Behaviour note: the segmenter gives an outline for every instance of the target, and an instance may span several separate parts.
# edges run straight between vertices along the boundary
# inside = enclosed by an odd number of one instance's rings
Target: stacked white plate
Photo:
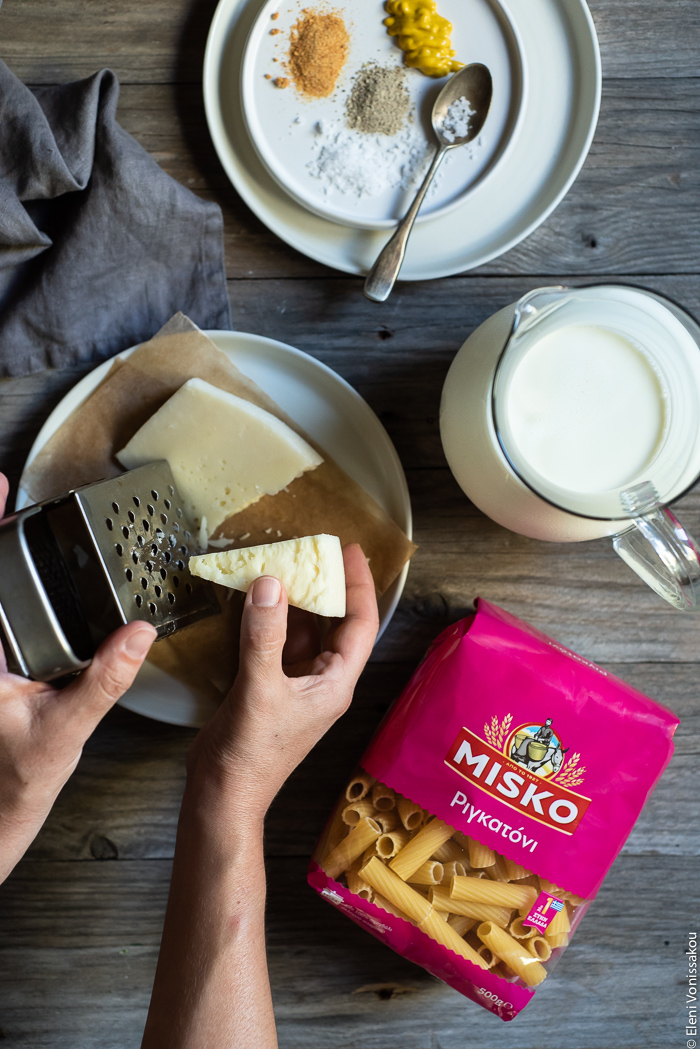
[[[559,203],[577,175],[589,149],[598,116],[601,81],[600,58],[595,28],[584,0],[492,0],[438,0],[438,11],[453,23],[452,42],[460,62],[482,62],[491,68],[494,85],[493,103],[479,143],[451,151],[438,185],[426,202],[409,244],[401,279],[425,279],[457,273],[482,264],[508,250],[535,229]],[[355,77],[365,63],[400,66],[402,56],[382,24],[386,15],[381,0],[345,0],[332,6],[344,19],[350,38],[349,55],[331,97],[309,100],[292,83],[284,90],[273,83],[285,70],[291,30],[310,0],[220,0],[210,31],[204,63],[205,109],[215,148],[232,183],[257,216],[281,238],[310,257],[346,272],[366,273],[414,193],[416,185],[360,195],[319,176],[318,156],[333,129],[344,130],[345,104]],[[407,69],[406,82],[412,100],[413,128],[431,142],[430,113],[433,99],[444,82]]]

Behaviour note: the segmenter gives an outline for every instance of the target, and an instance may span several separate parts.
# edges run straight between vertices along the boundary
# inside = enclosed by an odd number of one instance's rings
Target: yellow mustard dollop
[[[454,60],[455,51],[451,47],[452,24],[437,13],[436,0],[386,0],[385,9],[390,16],[383,20],[390,36],[397,38],[398,45],[404,53],[404,61],[407,66],[419,69],[425,75],[433,77],[443,77],[462,68],[463,64]]]

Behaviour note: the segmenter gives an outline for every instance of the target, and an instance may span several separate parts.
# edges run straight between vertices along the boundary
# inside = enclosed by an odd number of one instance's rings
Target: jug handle
[[[626,529],[613,537],[613,546],[618,555],[659,595],[679,610],[693,612],[700,611],[700,549],[693,538],[667,507],[660,506],[652,486],[648,482],[622,493],[623,506],[630,512],[635,513]]]

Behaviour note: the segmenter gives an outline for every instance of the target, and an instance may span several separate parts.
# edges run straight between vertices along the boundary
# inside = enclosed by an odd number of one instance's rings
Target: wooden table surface
[[[400,286],[387,305],[365,302],[359,281],[319,266],[281,243],[242,204],[218,164],[205,125],[200,80],[203,50],[215,0],[6,0],[0,12],[0,55],[28,85],[65,83],[110,65],[122,82],[119,119],[171,175],[224,209],[226,254],[234,327],[290,342],[330,365],[358,389],[381,418],[398,448],[410,484],[418,548],[399,609],[361,680],[353,707],[290,780],[268,820],[269,960],[281,1046],[320,1049],[527,1049],[684,1047],[686,938],[697,926],[698,823],[697,780],[700,619],[679,615],[639,583],[604,541],[571,545],[540,544],[501,529],[472,507],[452,479],[441,451],[438,427],[439,392],[452,357],[467,335],[489,315],[536,285],[606,279],[636,282],[665,293],[700,316],[700,105],[700,0],[592,0],[605,74],[600,122],[588,160],[566,199],[543,226],[510,253],[463,277]],[[307,857],[340,787],[381,716],[436,633],[465,614],[476,594],[497,602],[671,707],[681,716],[674,759],[557,970],[522,1016],[506,1025],[379,944],[315,896],[304,883]],[[34,1049],[127,1049],[140,1044],[161,931],[187,749],[194,734],[116,709],[102,724],[30,852],[0,892],[0,1041]],[[86,369],[75,367],[0,383],[0,465],[15,482],[42,419]],[[700,534],[700,493],[694,492],[678,508],[689,528]]]

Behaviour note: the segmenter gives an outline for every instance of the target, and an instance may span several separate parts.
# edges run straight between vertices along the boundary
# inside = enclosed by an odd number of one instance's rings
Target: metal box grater
[[[0,521],[0,629],[10,671],[41,681],[52,680],[87,667],[99,643],[117,627],[137,619],[153,623],[160,639],[197,620],[221,611],[212,584],[189,574],[188,553],[199,552],[192,525],[182,505],[167,461],[161,460],[110,479],[91,484],[60,497],[28,507]]]

